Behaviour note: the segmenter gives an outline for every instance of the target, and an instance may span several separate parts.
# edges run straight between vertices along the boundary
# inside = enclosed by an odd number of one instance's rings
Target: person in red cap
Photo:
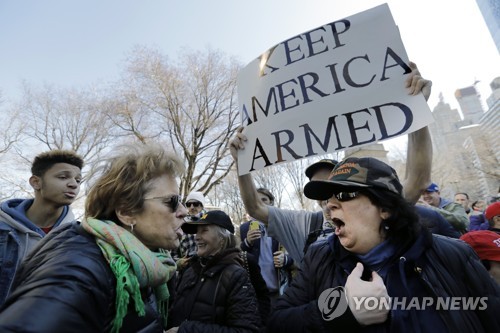
[[[488,222],[490,226],[489,230],[491,230],[499,234],[500,234],[500,202],[495,202],[490,205],[489,205],[485,211],[485,217]]]
[[[477,254],[485,267],[500,286],[500,234],[489,230],[481,230],[467,233],[460,238],[471,246]],[[500,220],[500,202],[499,202],[496,209],[496,218]]]
[[[487,221],[489,226],[489,230],[479,230],[466,233],[460,239],[468,243],[475,251],[477,253],[483,264],[493,278],[500,284],[500,202],[495,202],[488,206],[484,213],[484,216]]]

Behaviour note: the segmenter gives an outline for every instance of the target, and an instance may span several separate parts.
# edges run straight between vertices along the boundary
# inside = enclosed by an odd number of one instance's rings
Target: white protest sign
[[[245,128],[244,133],[248,139],[245,149],[239,151],[238,168],[240,175],[276,164],[364,145],[391,138],[418,130],[434,120],[423,95],[409,96],[404,82],[411,70],[407,65],[409,61],[400,36],[387,4],[374,8],[322,26],[291,38],[273,47],[242,69],[238,77],[238,96],[242,124]]]

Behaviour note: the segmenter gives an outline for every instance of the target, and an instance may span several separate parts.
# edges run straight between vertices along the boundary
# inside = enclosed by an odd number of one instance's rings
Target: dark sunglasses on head
[[[356,191],[352,192],[342,191],[344,192],[339,192],[334,194],[335,197],[338,201],[343,202],[349,201],[356,198],[360,195],[360,191]]]
[[[201,206],[201,203],[197,202],[188,202],[184,205],[188,208],[190,208],[192,206],[197,208]]]
[[[176,212],[181,202],[181,196],[179,195],[172,195],[174,196],[166,197],[158,197],[146,198],[143,200],[161,200],[163,204],[171,208],[173,212]]]

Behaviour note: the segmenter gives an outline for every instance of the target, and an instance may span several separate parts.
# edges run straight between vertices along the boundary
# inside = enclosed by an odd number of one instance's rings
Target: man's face
[[[496,216],[492,218],[492,224],[491,224],[493,228],[495,228],[500,229],[500,216]]]
[[[258,192],[258,196],[261,201],[265,204],[269,206],[273,205],[272,204],[269,197],[266,195],[262,193]]]
[[[193,216],[198,214],[203,210],[203,206],[200,201],[195,200],[189,200],[185,205],[188,210],[188,215],[189,215]]]
[[[438,191],[433,192],[425,191],[424,191],[422,195],[422,200],[426,202],[430,205],[435,207],[439,207],[440,199],[440,192]]]
[[[466,195],[462,194],[456,194],[454,199],[455,203],[457,203],[463,206],[465,210],[468,210],[469,208],[469,199],[467,199]]]
[[[56,207],[56,208],[68,205],[74,202],[80,190],[80,186],[82,179],[81,170],[76,166],[65,163],[56,163],[44,173],[42,177],[34,176],[30,177],[30,183],[36,191],[36,197],[41,199],[48,204]]]
[[[473,209],[477,211],[481,211],[481,212],[485,210],[486,206],[486,202],[482,201],[477,201],[473,207]]]

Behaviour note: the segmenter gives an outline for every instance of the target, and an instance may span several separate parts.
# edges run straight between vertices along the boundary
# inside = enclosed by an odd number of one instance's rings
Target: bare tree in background
[[[280,164],[258,170],[252,173],[253,178],[257,188],[262,187],[268,189],[275,197],[275,207],[282,207],[283,202],[284,198],[284,193],[286,189],[288,182],[288,177],[286,173],[287,172],[283,164]]]
[[[481,161],[481,164],[477,166],[479,170],[483,172],[492,181],[500,179],[500,168],[498,167],[500,163],[500,144],[497,137],[499,135],[489,132],[480,132],[475,136],[474,141],[474,148],[478,157]],[[467,156],[471,157],[470,155]]]
[[[0,130],[2,134],[2,138],[0,142],[0,166],[2,170],[0,177],[0,201],[13,197],[21,193],[24,195],[29,195],[29,190],[25,185],[26,182],[23,183],[18,175],[19,168],[15,160],[17,156],[15,154],[11,154],[15,145],[20,142],[22,135],[24,124],[18,112],[10,107],[6,106],[2,97],[2,93],[0,89],[0,111],[2,115],[2,121],[0,124]]]
[[[45,86],[39,89],[33,88],[25,84],[21,101],[18,107],[19,112],[23,119],[29,119],[25,123],[23,134],[27,138],[27,142],[22,142],[15,147],[23,157],[27,157],[25,143],[34,149],[30,152],[34,155],[46,150],[57,149],[70,149],[81,155],[87,164],[91,165],[97,160],[100,154],[109,147],[113,139],[111,123],[108,114],[109,102],[95,91],[59,89],[49,86]]]
[[[124,84],[128,93],[128,102],[134,101],[136,113],[134,119],[140,119],[140,115],[146,112],[155,119],[154,124],[148,123],[148,135],[140,134],[144,138],[155,138],[167,143],[175,151],[186,158],[187,166],[186,176],[181,180],[181,194],[185,195],[194,189],[206,194],[226,177],[234,162],[229,156],[228,145],[237,128],[238,109],[236,91],[236,79],[240,64],[219,52],[211,50],[204,52],[185,52],[179,56],[177,62],[173,62],[156,50],[138,47],[133,50],[127,62]],[[129,132],[135,134],[130,123],[128,123]]]
[[[500,182],[500,170],[498,166],[500,162],[500,153],[498,141],[493,133],[482,131],[476,131],[466,139],[460,150],[456,152],[462,157],[463,161],[460,170],[462,171],[456,185],[455,191],[468,193],[471,198],[476,199],[483,199],[497,195]]]
[[[307,166],[311,163],[307,160],[302,159],[297,161],[289,163],[284,164],[283,167],[289,180],[289,184],[291,192],[292,192],[290,196],[292,201],[298,203],[298,209],[310,209],[312,201],[307,199],[303,194],[303,189],[308,180],[304,172]]]
[[[143,81],[140,73],[131,72],[126,72],[124,78],[112,86],[113,95],[110,99],[110,105],[107,109],[111,110],[109,116],[115,128],[115,135],[125,140],[136,140],[142,143],[146,143],[155,140],[160,140],[162,135],[162,127],[158,125],[162,120],[156,113],[151,111],[155,109],[155,105],[149,105],[147,96],[151,93],[151,87],[147,86],[141,87],[141,82],[135,81]]]
[[[245,218],[246,211],[240,194],[236,171],[233,169],[226,177],[224,181],[217,185],[214,190],[208,194],[208,198],[211,203],[226,212],[232,219],[235,224],[239,225]]]
[[[23,128],[23,124],[20,120],[19,113],[15,110],[0,109],[2,116],[2,121],[0,124],[0,130],[2,134],[2,137],[0,145],[0,157],[1,157],[12,148],[15,143],[19,141]],[[0,89],[0,107],[3,107],[4,102],[2,96],[2,92]]]

